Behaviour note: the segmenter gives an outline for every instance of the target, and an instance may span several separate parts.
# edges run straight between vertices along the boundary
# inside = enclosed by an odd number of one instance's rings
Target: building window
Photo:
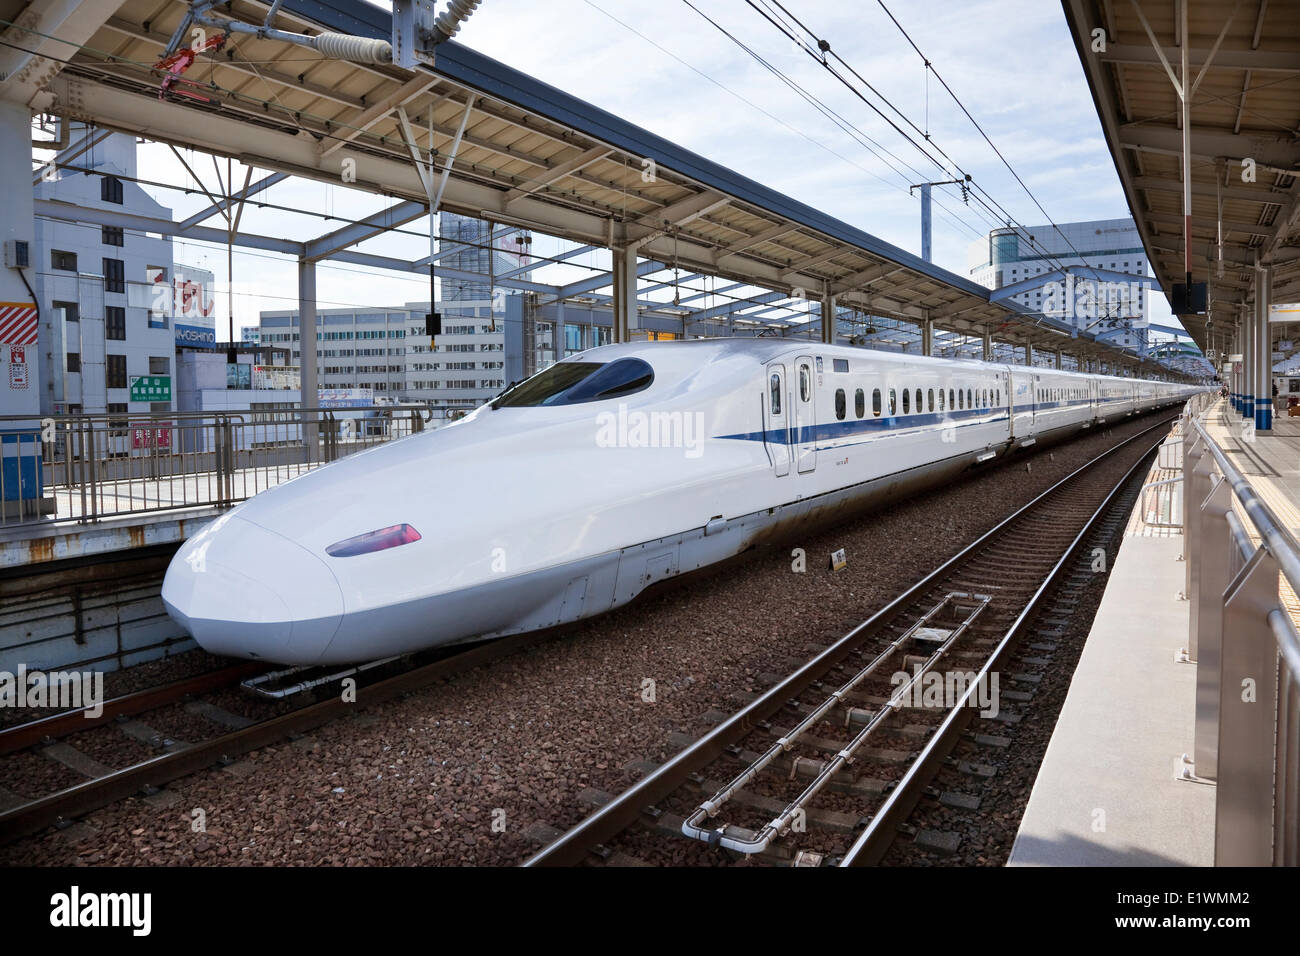
[[[128,388],[127,378],[126,355],[107,354],[106,359],[106,388]]]
[[[68,252],[60,250],[51,250],[51,267],[53,270],[77,272],[77,257],[75,253]]]
[[[125,438],[128,434],[128,422],[125,417],[120,419],[109,419],[110,437]],[[106,407],[108,414],[125,416],[129,413],[127,403],[107,403]]]
[[[105,338],[111,340],[126,340],[126,316],[124,307],[105,306]]]
[[[152,375],[169,375],[171,366],[170,358],[166,356],[149,356],[149,373]]]
[[[75,322],[79,321],[79,307],[77,302],[63,301],[56,300],[52,302],[52,307],[56,310],[63,309],[65,314],[65,320],[68,322]]]
[[[67,358],[66,369],[68,373],[79,373],[81,370],[80,353],[68,352],[66,358]]]
[[[102,201],[118,204],[123,204],[123,188],[121,180],[111,176],[105,176],[101,178],[101,197]]]
[[[108,258],[103,258],[104,286],[105,292],[118,293],[125,293],[124,266],[124,260]]]
[[[102,227],[102,244],[119,247],[124,247],[124,236],[123,227],[105,226]]]

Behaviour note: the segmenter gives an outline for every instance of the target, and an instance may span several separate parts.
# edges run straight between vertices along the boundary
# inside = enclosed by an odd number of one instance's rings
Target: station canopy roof
[[[406,202],[375,218],[372,231],[357,230],[353,242],[421,214],[428,197],[403,132],[416,142],[426,165],[430,135],[441,164],[463,123],[463,137],[443,193],[441,208],[605,247],[635,242],[641,257],[817,300],[829,291],[840,306],[911,321],[931,318],[941,330],[1130,362],[1136,357],[1055,319],[1032,314],[1009,301],[989,302],[989,290],[452,41],[437,47],[436,64],[414,70],[331,59],[281,40],[235,33],[217,54],[200,56],[170,96],[159,98],[162,74],[154,68],[190,7],[180,0],[112,1],[102,23],[31,98],[32,106],[179,146],[189,146],[257,167],[337,183],[348,170],[349,185]],[[359,0],[284,0],[273,24],[279,30],[310,33],[326,31],[389,39],[390,14]],[[262,24],[270,4],[238,0],[215,8],[213,15]]]
[[[1179,315],[1184,326],[1202,348],[1225,346],[1222,334],[1232,328],[1243,302],[1253,301],[1252,274],[1257,257],[1273,265],[1273,301],[1300,300],[1300,212],[1295,181],[1300,172],[1300,3],[1262,0],[1183,0],[1188,5],[1188,49],[1191,90],[1192,280],[1210,283],[1212,343],[1205,315]],[[1063,5],[1125,193],[1158,280],[1167,292],[1184,279],[1182,140],[1181,104],[1165,63],[1179,76],[1182,50],[1179,2],[1172,0],[1063,0]],[[1252,159],[1255,177],[1244,176]]]

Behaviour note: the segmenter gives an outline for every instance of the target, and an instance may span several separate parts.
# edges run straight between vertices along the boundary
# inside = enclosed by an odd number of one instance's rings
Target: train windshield
[[[601,400],[630,394],[643,390],[652,383],[654,376],[652,367],[645,361],[635,358],[624,358],[608,363],[580,362],[560,362],[549,367],[493,401],[492,408],[550,406],[575,404]]]

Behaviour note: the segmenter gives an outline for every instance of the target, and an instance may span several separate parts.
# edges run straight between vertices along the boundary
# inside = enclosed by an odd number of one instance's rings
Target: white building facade
[[[1148,276],[1148,261],[1134,221],[1128,218],[1060,224],[1059,228],[1049,225],[996,229],[969,246],[970,278],[993,290],[1042,277],[1042,283],[1033,283],[1011,299],[1027,309],[1055,318],[1102,337],[1109,344],[1138,349],[1146,346],[1148,321],[1145,286],[1138,282],[1118,279],[1101,282],[1087,277],[1051,275],[1064,266],[1075,266],[1140,277]]]
[[[172,214],[126,177],[135,177],[135,139],[115,133],[77,160],[77,164],[95,170],[92,174],[61,170],[53,180],[42,179],[35,188],[36,197],[67,207],[66,217],[36,219],[33,260],[40,311],[41,414],[137,412],[172,409],[171,400],[132,401],[131,381],[142,376],[172,378],[175,343],[166,297],[158,299],[159,286],[170,283],[172,260],[170,240],[126,229],[79,222],[78,208],[89,207],[170,219]]]
[[[34,189],[36,197],[60,207],[57,215],[37,217],[32,260],[39,308],[40,407],[41,415],[166,412],[175,407],[175,355],[177,346],[210,347],[216,343],[212,271],[174,263],[171,239],[128,228],[96,225],[81,221],[79,209],[92,208],[171,220],[173,214],[131,180],[136,174],[136,141],[131,135],[113,134],[73,161],[90,172],[63,169],[41,178]],[[73,126],[73,140],[86,130]]]

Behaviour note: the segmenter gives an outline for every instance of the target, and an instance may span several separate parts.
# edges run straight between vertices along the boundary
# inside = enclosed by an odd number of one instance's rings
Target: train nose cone
[[[206,651],[220,655],[259,658],[279,663],[310,664],[318,660],[337,630],[343,611],[343,598],[336,579],[324,562],[302,547],[235,514],[226,514],[185,543],[174,557],[164,579],[162,598],[168,611]]]

